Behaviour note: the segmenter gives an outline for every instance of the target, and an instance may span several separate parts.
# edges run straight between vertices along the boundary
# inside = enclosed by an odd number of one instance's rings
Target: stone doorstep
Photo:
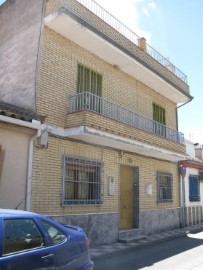
[[[139,229],[129,229],[127,230],[123,230],[119,231],[119,236],[118,238],[119,242],[127,243],[129,242],[141,240],[147,237],[143,235],[140,235]]]
[[[138,235],[140,236],[136,236],[132,237],[134,236],[130,237],[121,239],[123,238],[119,238],[119,242],[124,243],[135,242],[136,241],[143,240],[147,237],[143,235]]]

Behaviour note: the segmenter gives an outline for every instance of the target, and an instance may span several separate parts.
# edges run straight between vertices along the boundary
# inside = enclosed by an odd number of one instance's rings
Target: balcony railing
[[[84,92],[73,96],[70,96],[69,101],[70,101],[69,108],[70,113],[79,111],[84,110],[88,110],[102,115],[109,118],[131,126],[157,135],[168,139],[175,142],[183,144],[184,142],[184,135],[176,130],[170,128],[158,122],[152,120],[136,112],[120,106],[120,105],[116,104],[101,97],[95,95],[89,92]]]
[[[93,0],[75,0],[80,3],[112,27],[117,31],[127,38],[129,40],[138,46],[139,46],[138,41],[141,38],[136,34],[129,28],[112,15],[96,2]],[[148,54],[162,65],[168,69],[184,82],[187,83],[187,76],[182,72],[165,57],[162,55],[148,44],[146,44],[146,53]]]

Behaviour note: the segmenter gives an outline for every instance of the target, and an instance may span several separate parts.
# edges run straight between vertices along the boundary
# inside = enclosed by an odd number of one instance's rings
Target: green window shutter
[[[166,124],[166,116],[165,109],[162,107],[158,105],[153,103],[153,120],[160,123],[164,125]]]
[[[102,75],[101,75],[94,71],[80,64],[78,64],[78,69],[77,88],[77,93],[88,92],[89,92],[98,96],[102,96]]]

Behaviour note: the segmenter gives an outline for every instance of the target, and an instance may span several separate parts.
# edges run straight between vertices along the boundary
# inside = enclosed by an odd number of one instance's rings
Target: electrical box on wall
[[[153,188],[151,183],[150,183],[146,185],[146,192],[148,195],[152,195],[153,191]]]
[[[115,181],[114,177],[108,177],[109,187],[109,196],[113,196],[115,193]]]

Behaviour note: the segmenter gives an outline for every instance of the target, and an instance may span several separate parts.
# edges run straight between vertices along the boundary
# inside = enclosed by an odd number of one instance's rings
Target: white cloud
[[[156,3],[154,2],[150,2],[149,5],[150,8],[155,9],[156,9]]]
[[[149,16],[149,13],[146,8],[142,8],[142,12],[147,16]]]
[[[137,9],[137,4],[144,1],[145,0],[94,0],[105,9],[133,31],[139,36],[141,37],[145,37],[148,43],[150,42],[151,34],[140,29],[138,24],[140,15]]]

